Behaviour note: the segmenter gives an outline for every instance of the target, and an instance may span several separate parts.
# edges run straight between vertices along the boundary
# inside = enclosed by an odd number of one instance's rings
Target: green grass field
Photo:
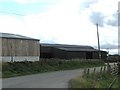
[[[57,59],[45,59],[47,60],[43,60],[34,62],[23,61],[25,62],[12,62],[14,63],[7,62],[2,63],[2,77],[5,78],[17,76],[32,74],[47,72],[53,71],[64,70],[68,70],[80,68],[89,67],[94,67],[101,66],[105,65],[103,61],[94,61],[86,60],[82,61],[78,60],[70,60],[72,61]]]

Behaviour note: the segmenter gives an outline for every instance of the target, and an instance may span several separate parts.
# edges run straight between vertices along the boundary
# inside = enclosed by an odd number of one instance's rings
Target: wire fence
[[[108,88],[108,90],[111,90],[112,87],[119,78],[120,72],[120,63],[118,62],[119,63],[114,64],[116,63],[113,64],[115,65],[109,66],[109,71],[110,69],[109,73],[115,76],[113,80],[110,84]],[[119,85],[118,83],[118,87],[120,87]]]
[[[93,76],[91,77],[96,77],[94,75],[97,73],[99,73],[99,77],[101,75],[102,76],[102,74],[107,74],[105,73],[110,74],[114,76],[114,78],[111,82],[108,87],[108,90],[111,90],[112,87],[119,78],[118,78],[120,74],[120,62],[116,63],[112,64],[114,65],[110,65],[108,62],[107,66],[105,66],[98,68],[93,68],[92,70],[89,68],[85,68],[83,72],[83,76],[84,75],[88,78],[92,73]],[[119,89],[120,87],[120,85],[118,84]],[[101,78],[102,78],[103,77],[101,77]],[[119,82],[119,81],[118,80],[118,82]]]

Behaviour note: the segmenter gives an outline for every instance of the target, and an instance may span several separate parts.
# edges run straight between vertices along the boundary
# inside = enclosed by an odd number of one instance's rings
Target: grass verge
[[[108,88],[112,82],[115,78],[115,77],[115,76],[108,73],[101,73],[103,74],[99,73],[94,73],[96,74],[90,74],[89,76],[85,76],[83,75],[70,80],[69,83],[69,88],[70,86],[71,90],[75,90],[79,88],[93,88],[91,89],[96,88]],[[120,78],[118,77],[116,77],[117,79],[116,80],[111,88],[118,88],[116,89],[120,88],[118,85],[119,81],[118,81]],[[112,89],[108,89],[110,90]]]
[[[33,74],[45,72],[55,71],[62,70],[70,70],[79,68],[90,67],[94,67],[101,66],[105,65],[104,62],[96,60],[97,61],[85,60],[69,60],[53,59],[46,59],[44,60],[33,62],[26,61],[22,62],[6,62],[2,63],[2,78],[6,78],[11,77],[24,75]]]

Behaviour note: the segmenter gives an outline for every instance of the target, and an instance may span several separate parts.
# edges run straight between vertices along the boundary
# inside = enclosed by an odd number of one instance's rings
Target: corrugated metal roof
[[[40,45],[44,47],[50,47],[62,50],[69,51],[99,51],[98,49],[94,49],[93,47],[85,45],[73,45],[59,44],[53,44],[41,43]],[[101,51],[103,52],[104,51],[100,50]]]
[[[57,49],[68,51],[99,51],[96,49],[88,49],[76,48],[59,48]]]
[[[0,38],[8,38],[17,39],[21,39],[34,40],[38,40],[38,41],[40,40],[36,39],[24,36],[15,34],[7,33],[0,33]]]
[[[71,48],[72,50],[72,48],[81,49],[95,49],[93,47],[84,45],[72,45],[60,44],[51,44],[41,43],[41,46],[51,47],[60,48],[65,48],[63,49],[67,48]]]

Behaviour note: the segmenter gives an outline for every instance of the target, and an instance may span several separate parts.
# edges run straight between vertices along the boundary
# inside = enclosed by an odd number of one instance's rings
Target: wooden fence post
[[[120,82],[119,84],[120,80],[120,62],[119,60],[117,65],[118,69],[117,73],[118,77],[118,88],[120,88]]]
[[[103,69],[101,66],[100,71],[100,75],[102,73],[102,69]]]
[[[118,67],[118,75],[120,75],[120,63],[119,61],[117,65]]]
[[[86,68],[84,68],[83,76],[84,75],[86,75]]]
[[[111,73],[111,65],[110,67],[109,63],[107,63],[107,72],[110,73]]]
[[[94,68],[93,73],[94,75],[96,71],[96,68]]]
[[[106,66],[104,66],[104,68],[103,72],[105,73],[106,69]]]
[[[87,78],[88,78],[90,71],[90,69],[88,67],[87,74]]]

